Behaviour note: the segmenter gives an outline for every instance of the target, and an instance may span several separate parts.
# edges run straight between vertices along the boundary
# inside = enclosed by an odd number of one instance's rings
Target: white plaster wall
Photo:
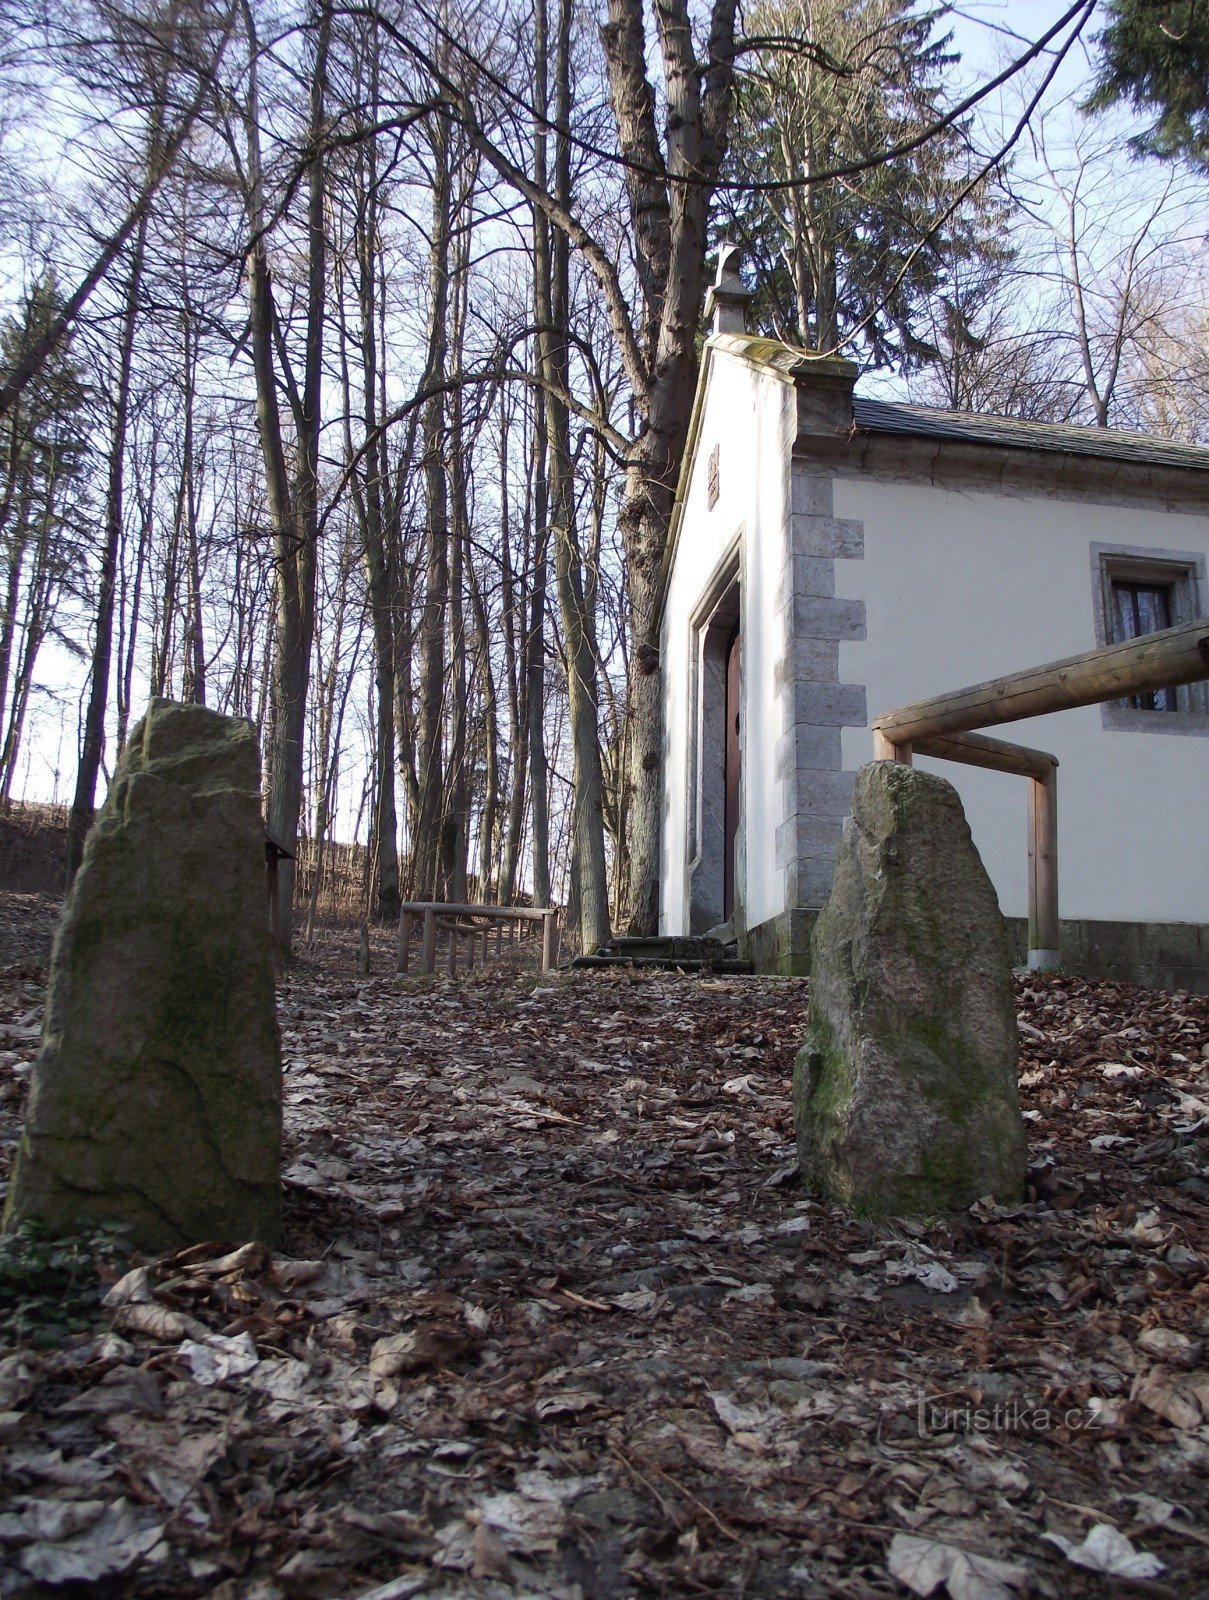
[[[721,351],[711,351],[693,475],[687,490],[678,545],[669,581],[661,635],[664,719],[664,759],[660,913],[661,933],[687,932],[689,805],[696,802],[696,774],[689,771],[690,718],[700,711],[690,705],[695,619],[705,595],[736,544],[740,544],[743,810],[741,829],[746,842],[746,874],[736,885],[750,926],[785,909],[784,871],[775,867],[775,831],[785,817],[784,783],[775,778],[775,747],[780,734],[780,707],[772,689],[783,648],[783,628],[777,605],[785,558],[790,486],[788,458],[797,409],[793,387]],[[719,499],[711,511],[707,497],[708,460],[716,442],[719,446]]]
[[[867,684],[870,717],[909,702],[1096,647],[1091,544],[1101,543],[1209,553],[1209,518],[1196,515],[847,478],[835,483],[835,514],[865,520],[865,559],[837,562],[837,593],[866,601],[868,641],[841,645],[841,678]],[[1209,847],[1204,829],[1209,792],[1209,736],[1105,730],[1098,705],[987,730],[1058,755],[1060,905],[1062,916],[1093,919],[1209,922]],[[978,848],[998,890],[1005,915],[1024,915],[1027,908],[1027,781],[1010,776],[920,760],[954,782],[962,797]],[[868,730],[844,729],[844,767],[857,768],[873,754]]]

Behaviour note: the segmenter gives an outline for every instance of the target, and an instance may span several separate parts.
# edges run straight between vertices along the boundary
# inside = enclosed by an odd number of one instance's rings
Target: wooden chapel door
[[[740,628],[737,622],[728,643],[726,669],[726,706],[723,916],[728,921],[735,910],[735,850],[740,816]]]

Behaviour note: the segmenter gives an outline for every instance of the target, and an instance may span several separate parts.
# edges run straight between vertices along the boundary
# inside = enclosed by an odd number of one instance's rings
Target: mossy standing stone
[[[940,778],[894,762],[869,763],[857,776],[830,897],[814,928],[806,1043],[794,1065],[795,1121],[804,1177],[809,1186],[859,1212],[926,1215],[966,1207],[984,1194],[1005,1202],[1020,1197],[1026,1172],[1026,1141],[1018,1100],[1018,1043],[1008,937],[993,886],[980,859],[954,787]]]
[[[249,722],[154,698],[120,756],[108,797],[93,827],[55,938],[42,1045],[35,1067],[25,1125],[4,1216],[5,1230],[35,1218],[56,1235],[99,1223],[123,1224],[139,1247],[158,1251],[210,1240],[280,1242],[281,1059],[267,923],[266,880],[257,741]]]

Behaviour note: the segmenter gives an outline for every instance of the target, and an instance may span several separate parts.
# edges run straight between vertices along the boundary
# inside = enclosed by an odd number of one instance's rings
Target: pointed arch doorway
[[[687,904],[685,922],[689,932],[700,935],[742,913],[744,894],[743,792],[740,754],[743,736],[740,714],[742,678],[740,547],[737,541],[707,586],[692,618],[693,642],[688,713],[690,729],[686,831]]]

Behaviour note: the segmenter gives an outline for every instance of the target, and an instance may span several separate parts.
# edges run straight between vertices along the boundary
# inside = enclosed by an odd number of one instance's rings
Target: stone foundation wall
[[[1061,925],[1064,970],[1078,975],[1140,984],[1151,988],[1209,994],[1209,924],[1112,922],[1065,918]],[[806,976],[810,973],[809,944],[818,911],[799,908],[779,915],[739,934],[740,956],[751,961],[758,973]],[[1026,964],[1028,950],[1026,918],[1007,918],[1014,961],[1021,966]]]
[[[1150,923],[1063,919],[1061,923],[1063,969],[1082,976],[1138,983],[1150,988],[1209,993],[1209,924],[1179,923]],[[1028,959],[1027,922],[1022,918],[1008,918],[1015,958],[1022,964]]]
[[[819,914],[817,910],[797,909],[783,913],[739,934],[739,953],[742,958],[751,961],[757,973],[793,976],[808,976],[810,968],[810,937]]]

